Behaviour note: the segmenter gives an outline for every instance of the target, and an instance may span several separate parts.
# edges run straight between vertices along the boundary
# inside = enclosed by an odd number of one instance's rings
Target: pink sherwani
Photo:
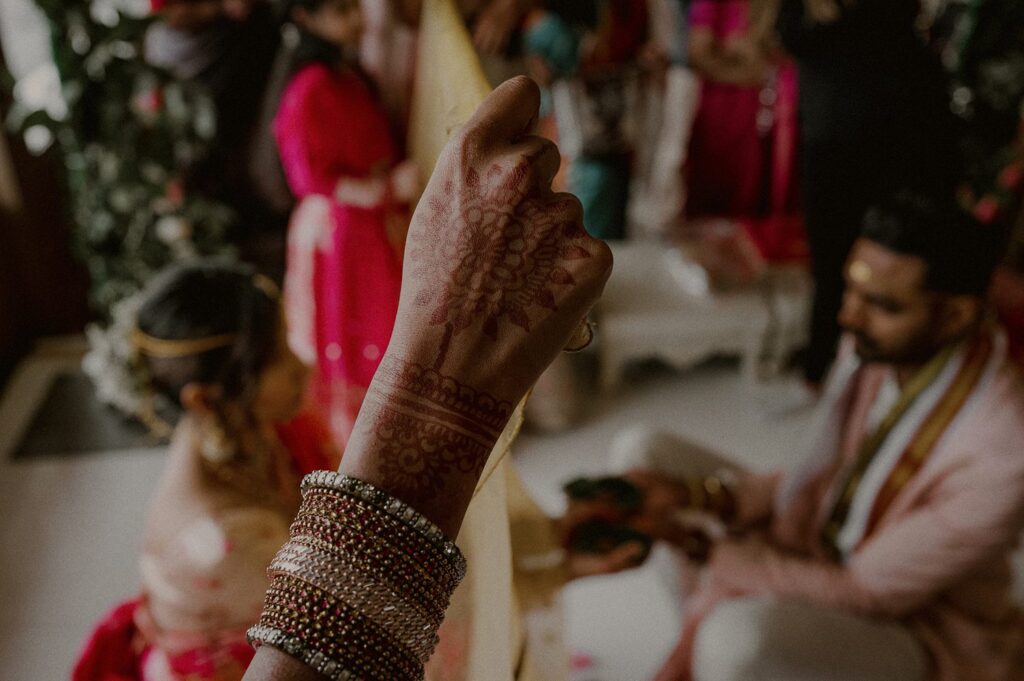
[[[1024,384],[1017,368],[1007,359],[992,381],[978,387],[967,410],[937,444],[921,470],[904,486],[890,507],[842,565],[826,558],[819,534],[832,507],[825,500],[839,466],[814,475],[785,501],[777,494],[769,530],[719,545],[712,558],[706,583],[688,604],[683,640],[675,654],[689,659],[698,625],[720,600],[742,596],[771,596],[901,621],[921,640],[934,661],[932,679],[939,681],[1005,681],[1024,678],[1024,620],[1013,602],[1010,554],[1024,529]],[[852,460],[867,432],[868,414],[890,367],[868,366],[855,376],[845,409],[840,451],[843,461]],[[744,481],[743,499],[770,499],[780,485],[778,477],[753,477]]]

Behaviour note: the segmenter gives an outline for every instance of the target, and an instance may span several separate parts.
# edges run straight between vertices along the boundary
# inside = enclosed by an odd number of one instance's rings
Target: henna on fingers
[[[443,327],[444,334],[432,367],[440,369],[449,355],[451,339],[478,322],[487,336],[496,341],[503,321],[529,333],[534,322],[557,310],[557,288],[573,286],[577,281],[562,263],[591,257],[585,232],[580,225],[577,199],[568,194],[549,201],[523,201],[535,182],[534,173],[548,174],[548,170],[536,170],[535,159],[524,155],[509,170],[496,163],[483,178],[472,167],[466,172],[459,201],[453,203],[437,196],[430,202],[430,226],[439,233],[455,228],[459,236],[455,240],[431,239],[422,246],[431,253],[415,253],[413,259],[427,264],[418,276],[437,276],[436,267],[448,265],[447,285],[440,289],[422,289],[414,302],[430,310],[430,324]],[[444,197],[454,194],[452,181],[445,186]]]

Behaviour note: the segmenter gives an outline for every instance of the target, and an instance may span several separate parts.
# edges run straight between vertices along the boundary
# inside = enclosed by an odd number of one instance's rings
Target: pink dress
[[[789,61],[780,63],[765,86],[744,86],[705,80],[702,85],[700,106],[694,123],[688,160],[688,214],[697,217],[729,217],[742,222],[765,257],[771,260],[802,259],[807,248],[799,218],[796,175],[797,127],[797,81],[795,68]],[[690,7],[689,28],[710,30],[720,46],[744,39],[749,29],[750,0],[695,0]]]
[[[385,201],[371,208],[343,204],[334,198],[335,189],[344,178],[363,179],[388,173],[399,158],[389,120],[366,80],[354,70],[340,72],[321,64],[311,64],[298,71],[285,90],[273,127],[288,183],[299,201],[289,228],[285,298],[292,346],[299,356],[316,367],[313,382],[314,403],[341,443],[346,441],[366,390],[389,343],[398,304],[401,279],[401,259],[398,247],[389,240],[389,226],[399,232],[408,219],[407,208]]]

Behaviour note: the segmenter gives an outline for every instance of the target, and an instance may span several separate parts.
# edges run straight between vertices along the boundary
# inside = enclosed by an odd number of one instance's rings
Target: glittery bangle
[[[341,600],[399,639],[408,643],[414,654],[422,663],[426,662],[437,643],[436,632],[441,623],[440,619],[425,611],[417,601],[399,593],[372,573],[365,573],[362,566],[343,555],[332,555],[313,547],[290,544],[281,551],[271,564],[268,573],[271,577],[288,576],[305,582]]]
[[[422,573],[388,555],[370,551],[364,552],[351,551],[347,554],[354,560],[364,564],[363,571],[378,576],[387,583],[400,585],[408,594],[410,598],[416,598],[421,607],[434,617],[442,618],[448,604],[447,591],[423,581]],[[291,540],[286,546],[307,546],[339,556],[334,545],[311,537],[302,537]]]
[[[319,527],[333,536],[339,535],[343,528],[351,526],[354,521],[366,530],[366,535],[374,535],[388,538],[390,544],[401,548],[402,552],[415,558],[417,563],[427,571],[429,579],[442,582],[441,586],[446,589],[461,580],[462,576],[455,566],[438,553],[436,546],[403,523],[397,521],[359,500],[332,492],[318,490],[316,494],[307,494],[295,523],[294,531],[302,531],[304,524]],[[333,526],[333,533],[327,528],[326,524]]]
[[[356,673],[363,679],[401,680],[421,678],[423,663],[389,631],[383,630],[344,601],[294,578],[279,576],[272,581],[259,625],[279,630],[298,639],[307,650],[322,653],[325,658],[336,661],[342,668]],[[253,638],[254,645],[261,642]]]
[[[432,523],[409,506],[369,484],[331,472],[317,472],[303,480],[303,503],[291,528],[289,541],[279,552],[268,570],[272,581],[259,623],[248,632],[253,645],[272,645],[293,656],[320,673],[339,681],[355,679],[401,681],[422,680],[423,666],[438,643],[437,632],[452,594],[465,574],[465,559],[457,547]]]
[[[427,547],[422,546],[416,539],[405,535],[391,523],[371,510],[351,506],[340,512],[321,510],[301,513],[292,524],[291,537],[297,539],[304,537],[318,539],[334,546],[336,552],[370,552],[380,554],[397,554],[397,559],[420,572],[428,587],[449,590],[460,581],[459,576],[441,559]]]
[[[318,471],[309,474],[302,480],[302,488],[304,495],[308,489],[318,487],[337,490],[362,500],[393,517],[404,522],[437,546],[442,554],[447,557],[460,575],[465,575],[465,559],[458,547],[432,522],[413,508],[369,483],[331,471]]]

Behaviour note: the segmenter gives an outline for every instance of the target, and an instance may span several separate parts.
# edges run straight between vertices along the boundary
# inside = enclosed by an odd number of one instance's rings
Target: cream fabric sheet
[[[441,632],[441,643],[427,670],[428,681],[565,681],[568,672],[561,635],[557,593],[564,583],[564,565],[557,560],[558,545],[550,521],[529,497],[507,455],[523,421],[520,405],[486,466],[457,541],[468,560],[468,573],[454,595]],[[461,19],[451,0],[425,0],[418,44],[419,49],[409,134],[410,154],[426,179],[452,133],[464,123],[491,90]],[[531,626],[532,636],[525,627],[526,617],[538,626]]]

